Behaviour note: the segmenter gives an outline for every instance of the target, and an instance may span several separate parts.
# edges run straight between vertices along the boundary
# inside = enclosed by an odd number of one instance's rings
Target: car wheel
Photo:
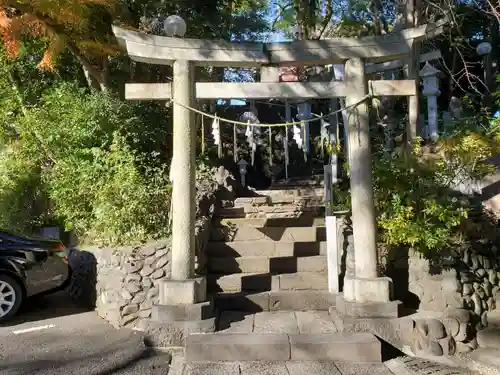
[[[13,317],[18,311],[21,305],[23,297],[23,293],[22,288],[18,281],[8,275],[0,274],[0,322],[6,321]]]

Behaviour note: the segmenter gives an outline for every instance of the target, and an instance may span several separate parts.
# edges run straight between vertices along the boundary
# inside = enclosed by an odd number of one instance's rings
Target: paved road
[[[0,326],[0,375],[109,375],[113,374],[122,375],[166,375],[168,367],[167,362],[168,357],[161,353],[154,353],[143,346],[141,334],[130,330],[116,330],[107,323],[100,319],[91,311],[86,311],[70,305],[64,293],[31,300],[17,319],[7,325]]]

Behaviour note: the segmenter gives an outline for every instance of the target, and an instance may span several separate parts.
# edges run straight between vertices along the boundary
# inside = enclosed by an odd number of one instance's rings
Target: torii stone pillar
[[[172,196],[173,206],[172,233],[172,280],[186,280],[194,277],[195,251],[195,235],[196,205],[195,174],[196,162],[195,158],[196,148],[196,138],[194,122],[194,113],[181,105],[194,107],[195,97],[194,65],[190,61],[180,60],[173,63],[173,83],[172,87],[174,103],[173,108],[173,151],[174,155],[173,172],[173,192]]]
[[[352,219],[354,243],[354,255],[355,271],[354,280],[348,279],[344,289],[344,298],[349,301],[364,303],[369,302],[390,302],[391,292],[391,279],[384,277],[378,277],[377,265],[378,261],[376,236],[377,232],[373,190],[371,142],[369,131],[369,113],[367,100],[359,103],[368,93],[368,85],[365,74],[365,62],[359,58],[348,59],[345,65],[346,101],[348,120],[348,150],[351,192]]]
[[[173,108],[173,159],[171,175],[173,184],[172,200],[173,204],[172,233],[172,271],[170,280],[164,280],[160,283],[159,304],[164,305],[193,304],[206,300],[206,281],[204,277],[195,278],[195,255],[196,181],[195,177],[196,159],[196,128],[194,122],[194,113],[186,107],[195,107],[195,91],[194,66],[193,62],[185,60],[176,60],[173,64],[173,72],[172,95],[174,101]]]

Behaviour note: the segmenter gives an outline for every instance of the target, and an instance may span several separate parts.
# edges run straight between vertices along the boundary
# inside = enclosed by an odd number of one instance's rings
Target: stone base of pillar
[[[391,301],[392,297],[392,292],[393,288],[392,279],[388,277],[381,277],[370,279],[360,278],[356,277],[354,280],[354,293],[356,302],[379,303],[385,303]]]
[[[159,294],[159,304],[152,307],[152,314],[150,319],[144,320],[137,327],[137,329],[145,332],[145,341],[146,345],[166,349],[170,349],[184,346],[186,337],[190,334],[199,333],[211,333],[215,331],[215,309],[212,301],[206,301],[206,281],[205,277],[197,277],[197,278],[186,280],[166,280],[160,283]]]
[[[398,301],[376,302],[364,302],[350,301],[345,299],[343,294],[338,294],[336,300],[336,304],[335,309],[339,315],[344,317],[365,318],[397,318],[401,316],[402,302]]]
[[[342,294],[337,295],[335,307],[330,308],[330,314],[334,321],[339,331],[356,332],[370,332],[374,333],[390,342],[396,342],[400,331],[399,328],[398,318],[402,316],[402,310],[403,306],[400,301],[391,301],[392,293],[392,280],[387,277],[381,277],[372,279],[368,279],[346,276],[344,279],[344,286]]]
[[[164,305],[193,304],[206,301],[206,277],[197,277],[197,278],[185,280],[164,280],[159,285],[159,304]]]
[[[343,298],[348,301],[355,301],[356,298],[355,293],[355,277],[347,276],[347,274],[344,278],[343,291]]]
[[[381,277],[370,279],[346,276],[344,279],[343,295],[345,300],[350,301],[355,301],[359,303],[385,303],[391,301],[393,292],[393,288],[392,279],[388,277]]]

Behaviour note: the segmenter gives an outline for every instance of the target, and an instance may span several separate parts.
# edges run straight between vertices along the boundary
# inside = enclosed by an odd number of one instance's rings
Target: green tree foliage
[[[123,53],[119,53],[111,31],[111,23],[155,34],[162,34],[162,20],[170,14],[179,14],[187,21],[187,37],[232,40],[259,40],[268,29],[269,8],[275,9],[275,28],[289,33],[292,26],[299,25],[302,39],[318,39],[323,37],[376,35],[390,32],[394,23],[396,2],[391,0],[364,1],[270,0],[196,0],[188,4],[179,1],[113,0],[0,0],[0,33],[3,39],[0,56],[0,227],[27,230],[40,224],[56,221],[95,241],[121,243],[141,240],[168,233],[170,186],[166,178],[171,155],[171,112],[164,105],[148,103],[137,105],[119,100],[125,82],[165,82],[171,78],[171,68],[131,62]],[[488,172],[481,161],[498,150],[493,142],[498,136],[493,127],[484,133],[481,126],[470,127],[460,123],[457,132],[446,135],[437,153],[377,153],[374,165],[375,187],[380,231],[386,244],[413,246],[426,253],[448,246],[455,238],[468,209],[468,202],[450,196],[448,187],[462,177],[477,178]],[[435,45],[425,42],[422,51],[439,47],[444,57],[441,70],[455,75],[448,88],[449,94],[460,85],[465,93],[480,73],[471,70],[477,59],[474,49],[477,37],[498,41],[498,18],[490,12],[488,3],[457,3],[453,9],[456,23]],[[418,9],[422,22],[430,22],[441,17],[445,10],[441,4],[426,2]],[[203,79],[221,79],[223,72],[219,68],[202,71]],[[471,112],[479,112],[481,100],[471,100]],[[498,43],[493,43],[493,57],[498,60]]]
[[[39,210],[63,220],[67,229],[74,229],[76,233],[103,242],[121,243],[133,240],[142,240],[154,235],[165,235],[168,230],[168,219],[170,188],[165,178],[165,167],[145,170],[142,162],[146,156],[151,160],[156,155],[142,155],[127,143],[126,127],[140,120],[131,116],[131,108],[124,108],[124,104],[107,94],[89,93],[70,84],[63,83],[47,91],[38,105],[16,119],[20,128],[29,128],[31,132],[22,132],[17,140],[12,140],[7,152],[3,154],[1,171],[8,175],[14,175],[16,179],[3,178],[0,187],[0,205],[11,204],[10,197],[18,195],[17,206],[12,208],[14,220],[2,209],[3,226],[18,229],[27,229],[23,225],[40,222],[47,219],[36,211],[31,215],[23,210],[25,204],[37,206],[37,196],[45,197],[46,205],[50,204],[50,211]],[[44,142],[45,153],[40,150],[39,138],[31,136],[35,131]],[[16,219],[24,214],[24,221]]]
[[[170,186],[165,178],[169,153],[162,152],[168,129],[166,121],[151,121],[154,116],[160,114],[152,107],[136,106],[122,102],[111,94],[80,88],[74,83],[67,83],[59,76],[41,73],[47,79],[30,87],[27,81],[18,78],[36,70],[34,59],[21,55],[16,61],[0,59],[2,73],[0,81],[0,130],[2,145],[0,156],[0,227],[27,232],[34,226],[54,220],[64,223],[67,229],[74,229],[77,234],[102,242],[122,243],[167,234],[170,197]]]
[[[266,30],[265,12],[268,2],[261,0],[225,0],[195,1],[191,3],[136,0],[94,0],[20,1],[0,0],[0,33],[3,42],[0,48],[0,227],[29,232],[38,225],[56,222],[93,241],[113,243],[125,243],[164,235],[169,231],[170,187],[167,177],[172,153],[171,138],[171,110],[160,103],[125,103],[114,94],[123,92],[123,83],[132,81],[163,82],[171,78],[171,68],[130,62],[125,53],[120,54],[111,31],[112,22],[134,29],[162,35],[162,20],[170,14],[179,14],[187,21],[189,37],[216,39],[256,39]],[[208,69],[202,73],[209,76],[220,72]]]

